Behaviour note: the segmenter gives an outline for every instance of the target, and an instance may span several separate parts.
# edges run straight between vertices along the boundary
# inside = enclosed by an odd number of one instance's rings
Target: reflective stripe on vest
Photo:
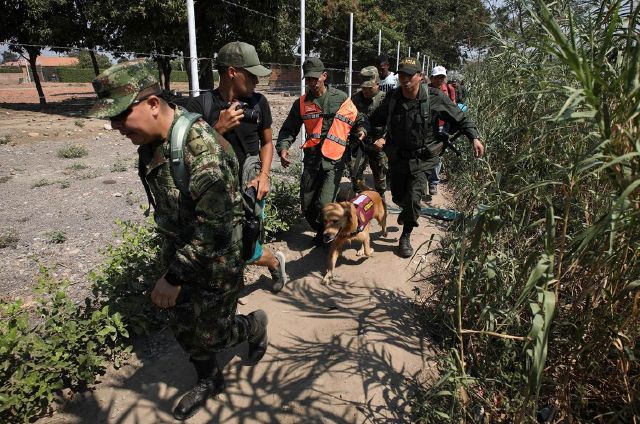
[[[322,154],[327,158],[333,160],[337,160],[341,158],[345,150],[347,143],[349,134],[357,118],[357,109],[351,99],[347,98],[342,104],[336,113],[331,126],[323,143],[321,149]]]
[[[306,132],[306,139],[301,148],[308,148],[317,145],[320,141],[323,120],[322,115],[322,109],[316,104],[312,102],[305,102],[306,95],[302,95],[300,98],[300,114],[303,120]]]
[[[335,114],[332,124],[328,131],[321,148],[321,153],[327,158],[333,160],[337,160],[341,158],[348,142],[348,136],[354,124],[357,117],[357,108],[350,99],[346,99]],[[315,146],[320,143],[323,119],[322,116],[322,109],[316,104],[312,102],[305,102],[306,95],[300,96],[300,113],[307,133],[306,140],[301,148],[309,148]]]

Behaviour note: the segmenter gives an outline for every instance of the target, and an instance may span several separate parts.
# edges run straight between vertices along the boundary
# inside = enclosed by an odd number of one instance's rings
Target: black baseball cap
[[[420,72],[419,61],[414,57],[406,57],[401,60],[399,64],[398,71],[409,75],[413,75],[416,73]]]

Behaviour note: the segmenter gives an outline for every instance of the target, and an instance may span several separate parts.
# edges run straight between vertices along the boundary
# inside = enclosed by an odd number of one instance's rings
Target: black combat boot
[[[186,393],[180,400],[178,404],[173,411],[173,415],[176,420],[185,420],[195,415],[200,408],[205,406],[207,400],[223,392],[225,385],[223,376],[217,365],[215,358],[214,359],[201,361],[192,359],[191,361],[196,369],[198,380],[195,386]]]
[[[403,233],[400,238],[399,241],[399,255],[404,258],[407,258],[412,256],[414,252],[410,242],[410,233]]]
[[[248,315],[247,317],[249,321],[248,354],[248,362],[254,364],[258,362],[262,359],[266,352],[268,344],[267,333],[267,329],[268,319],[266,313],[262,310],[256,310]]]

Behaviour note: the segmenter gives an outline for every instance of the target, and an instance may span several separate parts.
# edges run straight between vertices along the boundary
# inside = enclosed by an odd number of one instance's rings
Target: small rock
[[[112,184],[116,184],[116,181],[113,179],[105,179],[107,180],[103,180],[103,184],[107,184],[108,185]]]
[[[113,129],[111,125],[112,124],[107,123],[103,125],[103,128],[106,130],[111,130]]]
[[[43,133],[42,135],[46,137],[50,136],[49,135],[48,133]]]
[[[117,193],[113,193],[113,197],[122,197],[122,193],[116,192]]]
[[[28,136],[33,137],[38,137],[39,135],[39,133],[35,132],[30,132],[29,131]]]

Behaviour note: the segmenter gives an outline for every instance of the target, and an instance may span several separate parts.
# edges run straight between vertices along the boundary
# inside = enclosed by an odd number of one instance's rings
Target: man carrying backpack
[[[251,187],[255,190],[260,219],[264,219],[265,200],[270,188],[269,176],[273,154],[273,147],[271,127],[271,112],[266,97],[254,91],[260,77],[268,76],[272,72],[260,64],[256,50],[251,44],[234,41],[223,46],[218,53],[217,68],[220,75],[220,86],[212,91],[190,99],[186,107],[188,111],[201,114],[207,123],[226,138],[233,148],[240,163],[240,187],[244,190]],[[273,253],[257,240],[254,253],[247,263],[268,267],[273,284],[271,288],[274,293],[280,292],[287,281],[284,252]]]
[[[164,236],[161,259],[166,271],[157,281],[150,297],[154,304],[169,311],[171,329],[179,344],[189,355],[198,376],[197,384],[183,396],[173,411],[175,419],[183,420],[193,415],[212,397],[225,390],[221,366],[217,364],[215,353],[246,341],[249,345],[249,360],[257,362],[264,356],[267,346],[267,316],[263,310],[257,310],[246,316],[237,314],[237,299],[243,287],[242,228],[243,213],[238,182],[238,162],[231,146],[201,118],[165,100],[156,76],[157,72],[154,62],[141,60],[116,64],[101,74],[92,82],[98,99],[89,113],[92,117],[110,119],[112,126],[138,146],[140,176],[152,206],[158,231]]]
[[[421,84],[422,78],[421,67],[416,58],[408,57],[401,60],[398,72],[401,87],[388,93],[382,103],[370,116],[371,127],[387,126],[385,149],[389,161],[390,185],[393,201],[402,209],[397,222],[404,227],[399,242],[399,256],[408,258],[414,254],[410,241],[410,235],[414,227],[418,226],[422,198],[437,157],[444,146],[438,134],[439,119],[458,127],[472,143],[475,157],[482,156],[484,149],[474,124],[456,105],[439,90]]]

